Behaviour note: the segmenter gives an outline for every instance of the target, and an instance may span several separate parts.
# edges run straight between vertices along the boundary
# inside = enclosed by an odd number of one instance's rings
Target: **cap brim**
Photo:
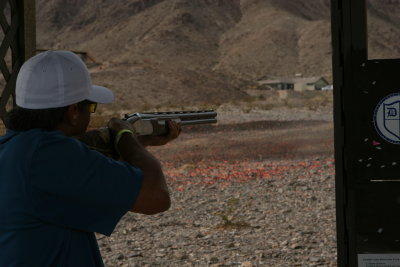
[[[107,88],[101,86],[93,85],[92,86],[92,90],[90,95],[88,99],[89,100],[97,103],[106,104],[112,103],[114,100],[114,96],[112,91]]]

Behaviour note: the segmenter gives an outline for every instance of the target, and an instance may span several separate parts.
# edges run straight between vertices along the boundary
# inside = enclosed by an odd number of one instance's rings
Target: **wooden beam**
[[[20,0],[23,1],[23,12],[24,16],[23,27],[22,32],[23,30],[23,42],[22,47],[24,47],[24,61],[25,61],[36,54],[36,21],[35,17],[36,15],[35,0]]]

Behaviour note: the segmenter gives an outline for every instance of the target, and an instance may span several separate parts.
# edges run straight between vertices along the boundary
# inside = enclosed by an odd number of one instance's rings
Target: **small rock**
[[[179,259],[184,260],[184,259],[188,259],[188,257],[184,252],[180,251],[175,251],[174,256]]]
[[[233,243],[229,243],[227,246],[227,248],[234,248],[235,246],[235,244]]]
[[[162,252],[158,252],[154,255],[157,257],[165,257],[166,255],[166,254]]]
[[[293,244],[289,247],[292,249],[298,249],[302,248],[302,246],[298,244]]]
[[[143,254],[139,252],[140,253],[132,253],[128,255],[129,258],[136,257],[142,257],[143,255]]]
[[[253,264],[249,261],[244,261],[246,262],[241,262],[243,263],[239,266],[242,267],[253,267]]]
[[[197,233],[195,237],[198,238],[202,238],[205,236],[200,232],[198,233]]]
[[[310,260],[312,262],[319,262],[320,260],[320,258],[316,257],[310,257],[309,261]]]
[[[211,257],[209,261],[210,264],[214,264],[219,262],[219,259],[215,257]]]

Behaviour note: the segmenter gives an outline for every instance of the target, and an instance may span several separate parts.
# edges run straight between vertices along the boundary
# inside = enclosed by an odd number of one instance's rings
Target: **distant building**
[[[323,77],[298,77],[294,78],[281,78],[266,80],[262,80],[258,81],[259,86],[266,88],[281,90],[293,90],[297,91],[316,90],[320,90],[324,87],[329,86],[328,81]]]
[[[311,77],[309,78],[297,78],[293,79],[294,85],[294,90],[296,91],[315,90],[320,90],[324,87],[329,85],[328,81],[325,78],[321,77]]]
[[[333,85],[328,85],[321,88],[322,91],[326,91],[333,90]]]
[[[285,90],[292,90],[294,89],[294,85],[292,81],[280,79],[273,79],[269,80],[264,80],[258,81],[258,84],[263,87],[270,89]]]

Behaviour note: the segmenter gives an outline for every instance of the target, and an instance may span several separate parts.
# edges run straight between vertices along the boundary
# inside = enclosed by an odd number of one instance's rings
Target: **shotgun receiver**
[[[133,125],[134,131],[137,136],[150,135],[164,135],[168,133],[168,127],[166,123],[167,120],[173,120],[182,126],[189,125],[216,123],[217,121],[216,117],[217,113],[213,110],[205,110],[201,111],[184,111],[164,112],[140,113],[126,114],[123,119],[127,121]],[[82,135],[74,137],[87,145],[92,149],[96,150],[106,155],[115,157],[117,156],[111,139],[109,129],[107,128],[100,128],[89,131]]]

